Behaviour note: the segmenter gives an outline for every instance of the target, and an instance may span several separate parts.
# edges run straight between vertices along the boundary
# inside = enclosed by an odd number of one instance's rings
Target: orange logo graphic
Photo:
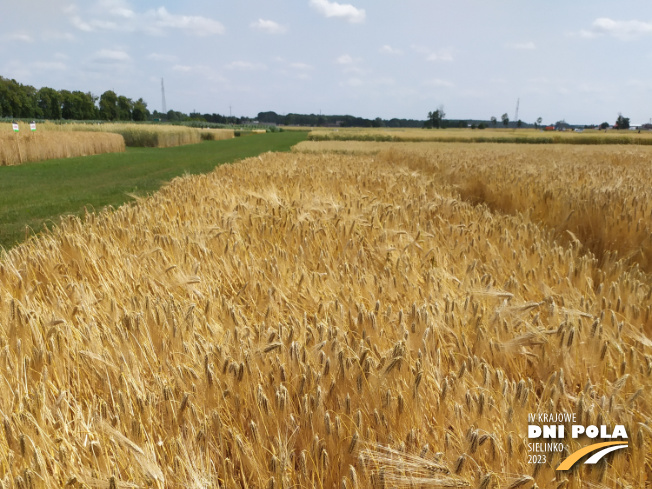
[[[557,468],[556,470],[568,470],[579,460],[586,455],[593,452],[597,452],[588,459],[584,464],[595,464],[602,458],[609,453],[616,450],[627,447],[628,443],[618,442],[604,442],[591,445],[578,450],[565,459]]]

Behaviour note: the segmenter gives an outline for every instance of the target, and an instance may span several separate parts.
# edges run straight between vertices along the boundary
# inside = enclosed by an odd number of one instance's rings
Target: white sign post
[[[20,129],[18,123],[13,123],[12,126],[14,132],[16,136],[16,144],[18,151],[19,159],[19,161],[22,165],[22,155],[20,150],[19,137],[18,138],[19,130]]]
[[[30,128],[32,132],[35,132],[36,130],[36,124],[34,121],[30,123]]]

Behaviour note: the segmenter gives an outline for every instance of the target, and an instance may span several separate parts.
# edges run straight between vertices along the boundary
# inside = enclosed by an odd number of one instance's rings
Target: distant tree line
[[[286,115],[280,115],[272,111],[266,112],[258,112],[257,119],[259,123],[268,124],[304,126],[326,126],[349,127],[423,127],[424,120],[402,119],[395,118],[387,120],[378,117],[374,119],[369,119],[347,115],[334,115],[300,114],[290,113]]]
[[[24,85],[13,79],[8,79],[0,76],[0,117],[9,118],[23,118],[56,120],[60,119],[81,120],[134,121],[144,121],[149,119],[151,114],[142,98],[135,101],[125,96],[117,94],[110,89],[98,97],[88,92],[77,91],[57,90],[47,87],[37,89],[29,85]]]
[[[237,125],[251,123],[252,119],[247,118],[195,112],[188,114],[172,110],[164,114],[157,111],[150,113],[144,100],[140,98],[136,101],[110,90],[106,91],[99,97],[88,92],[61,90],[45,87],[39,89],[0,76],[0,117],[22,119],[134,121],[162,120],[172,122],[190,122]],[[428,112],[427,120],[403,119],[369,119],[348,115],[297,114],[293,113],[282,115],[272,111],[258,113],[256,120],[262,124],[311,126],[362,127],[391,127],[436,128],[469,127],[482,129],[490,126],[495,128],[499,121],[494,115],[488,121],[472,120],[457,120],[445,119],[444,105],[440,105],[435,111]],[[519,120],[514,122],[510,121],[507,112],[500,117],[503,127],[541,127],[542,118],[538,118],[534,124],[528,124]],[[629,129],[630,119],[619,114],[614,127],[618,129]],[[562,120],[554,124],[554,129],[565,130],[581,126],[571,126]],[[605,122],[599,126],[602,130],[610,126]]]
[[[208,113],[202,114],[196,112],[192,112],[188,115],[179,112],[175,112],[171,115],[170,110],[166,116],[166,120],[174,122],[187,122],[192,121],[205,122],[214,124],[237,125],[249,123],[252,121],[246,117],[226,116],[215,113],[209,114]],[[158,114],[155,110],[155,115]]]

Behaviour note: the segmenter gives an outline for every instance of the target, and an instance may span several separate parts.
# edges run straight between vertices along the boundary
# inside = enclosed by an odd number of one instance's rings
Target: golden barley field
[[[0,137],[0,166],[7,166],[58,158],[64,158],[125,151],[125,141],[120,135],[105,133],[58,133],[44,132],[30,133],[29,126],[25,125],[17,135],[10,131],[4,131]]]
[[[492,143],[545,144],[592,145],[615,144],[652,145],[652,131],[644,130],[640,132],[625,130],[620,131],[616,130],[601,131],[597,130],[586,130],[579,133],[572,131],[547,131],[532,129],[487,128],[483,130],[466,128],[449,128],[442,130],[431,130],[412,128],[318,128],[312,130],[307,139],[311,141],[350,141],[403,142],[425,142]]]
[[[200,143],[203,139],[213,140],[226,139],[234,137],[234,130],[217,130],[199,129],[182,126],[151,124],[119,123],[86,124],[82,123],[60,124],[46,123],[42,125],[44,131],[71,132],[109,132],[119,134],[123,137],[127,146],[134,147],[154,147],[163,148]]]
[[[211,141],[231,139],[235,137],[235,131],[232,129],[201,129],[200,132],[202,140],[213,140]]]
[[[216,169],[212,174],[177,179],[152,196],[113,211],[62,220],[61,226],[6,253],[0,260],[0,453],[0,481],[3,488],[89,487],[230,488],[422,488],[443,487],[502,488],[643,488],[651,479],[652,281],[641,269],[616,260],[600,260],[579,245],[555,240],[556,230],[538,224],[526,213],[507,214],[462,198],[456,168],[474,157],[450,149],[447,158],[391,151],[376,155],[268,154]],[[546,453],[547,464],[528,463],[527,414],[573,412],[580,423],[627,426],[629,448],[592,465],[579,465],[569,473],[554,470],[561,460],[587,442],[573,439],[563,451]],[[599,175],[572,185],[598,184]]]
[[[509,214],[522,213],[530,220],[554,231],[554,239],[566,244],[575,244],[593,253],[601,261],[623,259],[652,273],[652,190],[648,184],[652,179],[652,149],[645,146],[614,146],[490,144],[476,144],[341,141],[304,141],[292,149],[300,153],[373,154],[395,160],[420,160],[443,186],[450,186],[461,199],[477,204],[487,204],[492,210]]]
[[[36,132],[32,133],[28,124],[21,123],[18,135],[13,133],[11,124],[0,122],[0,166],[14,165],[50,159],[125,151],[125,146],[136,147],[156,147],[163,148],[198,143],[204,140],[222,140],[236,137],[233,129],[201,129],[179,126],[119,123],[89,124],[75,123],[67,124],[46,123],[38,124]]]

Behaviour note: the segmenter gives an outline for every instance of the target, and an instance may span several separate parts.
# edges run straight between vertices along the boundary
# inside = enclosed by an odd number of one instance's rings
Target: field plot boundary
[[[99,133],[77,132],[59,133],[47,132],[31,133],[21,134],[4,134],[0,136],[0,167],[26,164],[50,159],[67,158],[125,151],[125,141],[121,135],[103,132]]]
[[[264,134],[243,138],[235,138],[170,148],[127,148],[125,153],[46,161],[11,167],[0,167],[0,247],[9,248],[32,234],[41,230],[46,223],[58,223],[60,215],[71,213],[83,215],[86,207],[89,211],[107,206],[116,207],[132,199],[134,194],[141,196],[160,188],[161,184],[177,176],[210,171],[218,165],[257,155],[267,151],[289,151],[292,146],[305,139],[307,132],[281,132]]]
[[[430,130],[422,129],[346,129],[313,129],[308,136],[308,141],[358,141],[381,142],[402,142],[419,143],[423,142],[464,143],[536,144],[603,145],[652,145],[652,132],[628,134],[629,131],[608,132],[594,131],[586,131],[581,133],[565,132],[550,133],[528,129],[515,130],[511,129],[487,129],[483,130],[461,129]]]

